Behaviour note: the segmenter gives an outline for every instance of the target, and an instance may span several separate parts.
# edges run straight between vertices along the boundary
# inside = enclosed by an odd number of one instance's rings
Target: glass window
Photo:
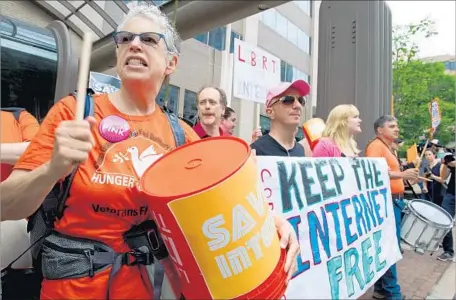
[[[299,126],[298,129],[298,131],[296,135],[296,139],[299,141],[303,139],[304,137],[303,131],[301,126]]]
[[[168,109],[176,114],[178,114],[179,100],[179,94],[180,88],[176,86],[170,85],[169,96],[169,98],[167,106]]]
[[[300,29],[298,29],[298,48],[299,48],[310,55],[310,38],[305,32]]]
[[[287,80],[285,78],[286,72],[287,63],[282,60],[281,61],[281,81],[284,82]]]
[[[276,13],[274,9],[269,9],[265,11],[263,11],[261,16],[262,18],[262,22],[266,25],[275,30],[276,18]]]
[[[243,36],[233,31],[231,31],[231,36],[230,49],[230,53],[234,53],[234,39],[236,39],[243,40]]]
[[[196,100],[197,94],[194,92],[189,90],[185,90],[184,99],[184,107],[183,118],[188,121],[192,122],[193,124],[197,117],[197,104]]]
[[[275,29],[277,32],[278,33],[284,37],[287,38],[287,26],[288,20],[279,13],[276,12],[276,25]]]
[[[292,66],[293,80],[293,81],[299,79],[304,79],[299,75],[301,75],[299,70],[293,67]]]
[[[301,1],[294,1],[300,8],[302,10],[308,15],[311,16],[311,10],[312,4],[310,0],[303,0]]]
[[[311,55],[312,55],[312,39],[310,36],[308,39],[309,46],[308,44],[308,54]]]
[[[281,81],[292,82],[298,79],[302,79],[309,83],[310,83],[310,76],[304,72],[299,70],[293,66],[282,60],[281,63]]]
[[[298,30],[300,30],[296,25],[291,22],[288,22],[288,26],[287,37],[289,41],[295,45],[298,45]]]
[[[0,25],[1,29],[0,35],[1,41],[1,62],[2,66],[1,79],[1,91],[2,107],[22,107],[32,114],[40,121],[45,117],[50,108],[54,104],[56,77],[57,79],[57,49],[54,37],[47,29],[37,27],[8,17],[8,18],[2,16]]]
[[[270,130],[270,121],[269,117],[262,115],[260,115],[260,126],[262,130],[263,134],[264,134]]]
[[[310,76],[304,72],[301,71],[295,68],[294,68],[296,71],[296,75],[295,80],[297,79],[301,79],[307,82],[308,83],[310,83]]]
[[[167,0],[152,0],[153,3],[157,6],[159,6],[169,1]]]
[[[179,94],[179,92],[180,88],[176,86],[172,85],[169,85],[169,93],[168,98],[167,107],[171,112],[176,113],[178,112]],[[156,102],[159,106],[163,107],[165,105],[166,93],[166,84],[163,84],[157,97]]]
[[[205,44],[208,44],[208,32],[200,34],[196,36],[195,35],[195,39]]]
[[[284,81],[288,82],[292,82],[293,80],[293,74],[294,70],[293,66],[287,63],[285,63],[285,70]]]
[[[222,27],[215,28],[210,31],[209,32],[209,38],[208,45],[216,49],[221,51],[225,50],[225,43],[226,27],[224,26]]]

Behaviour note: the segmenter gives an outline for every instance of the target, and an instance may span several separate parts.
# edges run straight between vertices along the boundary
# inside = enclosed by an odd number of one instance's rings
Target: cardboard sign
[[[265,51],[257,47],[252,46],[240,40],[236,39],[234,41],[234,56],[233,79],[233,96],[242,99],[253,101],[259,103],[265,103],[268,89],[281,83],[281,79],[280,75],[281,69],[281,63],[280,59]]]

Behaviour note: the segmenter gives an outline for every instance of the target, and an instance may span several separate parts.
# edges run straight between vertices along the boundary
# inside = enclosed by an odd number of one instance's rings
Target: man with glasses
[[[306,102],[305,96],[309,95],[310,89],[309,84],[302,80],[297,80],[292,83],[284,82],[268,91],[267,97],[265,105],[267,114],[270,119],[270,131],[256,140],[255,142],[251,144],[251,148],[255,150],[257,155],[262,156],[278,156],[301,157],[305,156],[304,148],[301,144],[296,142],[295,138],[298,126],[301,124],[301,117],[303,108]]]

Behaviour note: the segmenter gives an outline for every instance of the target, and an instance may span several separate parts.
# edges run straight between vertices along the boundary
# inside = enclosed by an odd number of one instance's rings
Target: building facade
[[[239,124],[236,134],[249,141],[252,130],[256,127],[255,119],[256,111],[253,103],[243,100],[231,97],[232,67],[234,47],[234,39],[239,39],[256,46],[268,52],[281,59],[281,81],[288,81],[303,79],[315,87],[317,77],[313,74],[316,69],[314,55],[316,51],[313,36],[316,32],[314,17],[316,13],[313,1],[291,1],[282,5],[274,7],[230,24],[214,28],[184,41],[181,48],[182,52],[177,72],[171,78],[167,103],[164,103],[165,95],[165,88],[160,92],[157,101],[160,105],[164,105],[185,118],[191,120],[196,117],[196,93],[203,86],[209,84],[221,86],[226,90],[229,97],[230,106],[238,113]],[[1,1],[2,15],[20,20],[36,26],[45,27],[56,18],[36,3],[25,1]],[[83,13],[97,29],[90,28],[75,15],[69,18],[75,27],[79,28],[83,31],[95,30],[98,36],[109,34],[114,29],[112,25],[95,13],[87,9]],[[112,19],[122,19],[123,13],[113,1],[96,1]],[[66,14],[70,4],[77,7],[81,1],[48,1],[54,10]],[[315,92],[308,99],[308,104],[303,119],[311,117],[315,103]],[[78,49],[81,41],[76,32],[70,30],[72,41]],[[101,71],[105,74],[116,75],[114,67],[106,64],[106,69]],[[269,124],[268,119],[263,115],[261,119],[261,127],[268,130]],[[158,6],[168,1],[152,1]],[[264,106],[259,111],[264,114]],[[128,5],[130,1],[123,1]]]
[[[456,75],[456,56],[454,55],[439,55],[437,56],[436,56],[421,58],[422,61],[427,62],[440,62],[444,63],[445,71],[445,73],[453,75]]]

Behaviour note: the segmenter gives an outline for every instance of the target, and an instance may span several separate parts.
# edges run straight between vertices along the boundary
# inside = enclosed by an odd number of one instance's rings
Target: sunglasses
[[[273,102],[270,106],[271,106],[279,102],[281,102],[285,105],[290,105],[294,104],[295,101],[298,101],[303,107],[306,103],[306,98],[303,96],[298,96],[287,95],[280,97],[277,101]]]
[[[147,45],[151,46],[155,46],[159,43],[162,38],[165,43],[166,47],[168,48],[164,35],[160,33],[152,32],[147,32],[138,34],[125,31],[121,31],[119,32],[115,32],[113,36],[116,44],[128,44],[130,43],[138,36],[141,42]]]

